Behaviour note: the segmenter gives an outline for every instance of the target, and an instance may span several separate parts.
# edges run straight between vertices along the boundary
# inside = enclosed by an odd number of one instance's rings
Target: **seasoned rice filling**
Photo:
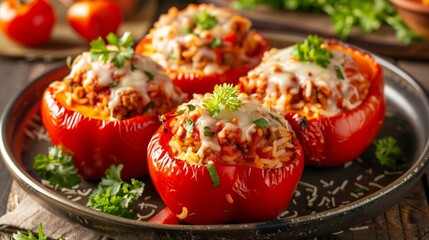
[[[122,120],[138,116],[144,114],[155,116],[168,112],[182,102],[184,95],[172,82],[170,78],[162,72],[162,67],[149,58],[138,54],[134,54],[131,60],[119,68],[109,61],[105,62],[100,59],[94,60],[89,52],[84,52],[75,59],[72,65],[70,74],[61,81],[54,82],[55,91],[54,95],[66,106],[87,116],[99,119],[118,120]]]
[[[173,70],[201,71],[206,74],[221,73],[232,67],[260,60],[252,57],[258,47],[260,40],[260,35],[256,34],[251,28],[251,23],[248,19],[235,14],[232,10],[224,8],[218,8],[211,4],[191,4],[182,11],[174,7],[169,10],[167,14],[163,14],[145,38],[151,42],[146,47],[145,54],[150,56],[164,67]]]
[[[313,62],[300,62],[294,54],[294,46],[291,47],[283,49],[272,49],[264,55],[262,62],[245,76],[240,79],[240,84],[243,91],[249,94],[254,94],[268,105],[280,112],[286,112],[291,111],[296,112],[310,119],[320,116],[334,116],[344,111],[353,109],[360,105],[367,95],[371,83],[368,78],[360,69],[356,61],[349,55],[337,49],[331,49],[332,57],[330,64],[325,68],[319,66]]]
[[[251,166],[261,168],[278,168],[282,167],[284,163],[288,162],[294,154],[294,146],[291,138],[293,133],[290,126],[284,118],[264,107],[260,102],[255,99],[250,98],[245,94],[241,94],[237,97],[242,101],[242,105],[236,112],[228,110],[223,110],[217,115],[213,117],[204,107],[203,99],[207,97],[207,95],[194,95],[194,99],[188,103],[180,105],[176,114],[178,114],[170,123],[172,135],[169,145],[175,157],[191,164],[199,164],[204,165],[212,162],[216,162],[229,164]]]

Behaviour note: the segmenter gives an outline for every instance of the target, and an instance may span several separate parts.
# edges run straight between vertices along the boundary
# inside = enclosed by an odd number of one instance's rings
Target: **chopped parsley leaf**
[[[242,101],[238,97],[238,91],[239,91],[238,87],[231,85],[233,84],[228,84],[224,83],[223,85],[216,85],[212,94],[208,97],[203,99],[203,105],[206,109],[211,115],[213,117],[219,114],[221,110],[225,109],[229,109],[231,111],[238,111],[238,108],[242,105]]]
[[[258,127],[267,127],[268,125],[268,121],[264,118],[260,118],[252,122]]]
[[[194,19],[197,26],[199,26],[204,30],[209,30],[213,28],[218,22],[217,18],[214,16],[208,13],[204,10],[200,15],[196,14],[194,15]]]

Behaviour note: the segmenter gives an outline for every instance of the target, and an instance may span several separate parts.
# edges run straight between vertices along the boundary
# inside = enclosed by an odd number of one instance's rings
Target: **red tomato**
[[[230,222],[247,222],[266,221],[275,219],[280,213],[286,209],[293,195],[304,168],[304,162],[302,149],[296,137],[292,135],[293,144],[295,148],[295,152],[290,161],[282,167],[274,169],[263,169],[249,166],[214,163],[219,179],[220,184],[214,188],[210,174],[204,165],[191,164],[175,158],[169,146],[169,142],[172,136],[169,124],[170,119],[162,126],[156,132],[149,143],[148,150],[148,158],[149,172],[153,183],[164,202],[176,216],[183,216],[183,221],[193,224],[218,224]]]
[[[107,0],[82,0],[74,3],[67,11],[67,19],[71,27],[87,41],[91,41],[100,37],[105,38],[110,33],[114,33],[116,34],[122,22],[122,15],[119,6],[114,2]]]
[[[0,3],[0,29],[6,36],[16,43],[26,46],[39,46],[45,44],[49,39],[56,20],[54,9],[48,1],[44,0],[33,0],[27,1],[11,0],[7,0]]]
[[[351,55],[357,62],[362,71],[369,77],[371,84],[367,96],[359,106],[351,110],[346,111],[331,117],[320,116],[320,117],[307,120],[302,116],[297,113],[290,112],[286,114],[286,117],[292,125],[299,138],[301,144],[305,152],[306,164],[314,166],[325,167],[337,166],[356,159],[371,143],[376,136],[380,129],[384,120],[386,108],[383,89],[384,83],[381,67],[370,55],[340,42],[334,41],[328,41],[329,48],[338,49]]]
[[[75,164],[81,176],[88,179],[99,179],[105,175],[105,170],[113,164],[117,165],[121,163],[125,166],[122,172],[123,179],[135,178],[147,174],[148,169],[145,157],[147,150],[147,146],[152,134],[161,125],[157,117],[144,115],[120,121],[96,119],[84,115],[65,106],[58,99],[61,95],[54,95],[55,87],[51,85],[44,92],[41,103],[41,114],[43,123],[50,137],[53,144],[62,146],[65,150],[74,156]]]

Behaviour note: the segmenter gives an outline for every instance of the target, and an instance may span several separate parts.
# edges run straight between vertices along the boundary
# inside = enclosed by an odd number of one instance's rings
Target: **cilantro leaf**
[[[49,181],[55,188],[62,187],[66,187],[68,188],[80,183],[81,180],[74,165],[74,160],[72,156],[62,151],[58,146],[48,148],[48,155],[41,154],[37,154],[34,159],[33,167],[36,172],[41,178]]]
[[[106,62],[110,61],[118,68],[123,66],[127,62],[131,60],[134,53],[133,44],[134,41],[130,32],[125,32],[121,38],[111,32],[107,35],[106,39],[109,44],[108,46],[101,37],[97,39],[90,42],[90,51],[93,62],[94,61],[99,59],[106,63]]]
[[[204,30],[209,30],[213,28],[218,22],[217,18],[214,16],[208,13],[204,10],[203,10],[201,14],[195,14],[194,16],[194,20],[197,26],[199,26]]]
[[[296,53],[299,61],[306,62],[313,62],[321,67],[325,68],[329,65],[332,55],[330,51],[323,47],[324,40],[315,35],[309,35],[305,40],[296,44]]]
[[[132,203],[138,199],[142,195],[144,188],[144,183],[134,179],[131,179],[131,183],[123,181],[120,175],[123,168],[122,164],[117,166],[113,165],[106,171],[106,176],[102,178],[95,191],[91,195],[87,204],[87,206],[99,211],[123,217],[131,218],[135,217],[132,207]]]
[[[389,136],[381,139],[378,139],[374,142],[375,148],[376,146],[375,153],[376,158],[382,166],[385,166],[393,170],[397,168],[397,162],[401,160],[404,156],[405,155],[403,151],[397,144],[397,140],[394,138]]]
[[[238,87],[231,85],[233,84],[228,84],[224,83],[223,85],[216,85],[212,94],[207,97],[203,99],[203,106],[213,117],[219,114],[220,110],[227,109],[231,111],[238,111],[238,108],[242,105],[242,101],[238,97],[238,91],[239,91]]]

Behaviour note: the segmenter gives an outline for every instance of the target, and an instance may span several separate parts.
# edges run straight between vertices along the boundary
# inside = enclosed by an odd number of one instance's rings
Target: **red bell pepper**
[[[104,176],[106,170],[113,164],[124,164],[122,175],[123,180],[140,177],[148,172],[146,159],[147,145],[152,135],[160,125],[157,115],[170,110],[179,104],[184,96],[172,83],[170,78],[162,73],[162,67],[148,58],[134,53],[132,48],[133,40],[127,32],[120,38],[110,33],[107,38],[110,45],[107,46],[101,38],[91,43],[91,52],[85,52],[78,56],[73,63],[69,75],[58,81],[51,83],[44,92],[41,102],[41,115],[43,123],[54,145],[58,145],[74,157],[74,161],[80,175],[88,179],[98,179]],[[145,100],[145,107],[141,106]]]
[[[212,165],[217,173],[218,181],[213,181],[212,171],[208,170],[207,165],[190,164],[185,161],[176,159],[169,146],[169,142],[172,137],[170,122],[174,118],[170,118],[154,135],[148,146],[148,156],[149,172],[153,183],[164,202],[167,206],[177,217],[185,222],[193,224],[218,224],[230,222],[255,222],[275,219],[280,213],[286,209],[293,195],[304,168],[304,162],[302,149],[296,137],[292,135],[293,143],[295,147],[294,154],[288,162],[280,168],[264,169],[251,166],[234,165],[216,162]]]
[[[365,76],[367,76],[371,84],[366,97],[359,106],[353,109],[344,111],[339,114],[330,117],[324,116],[320,116],[316,118],[306,118],[306,116],[291,112],[286,112],[286,117],[293,127],[297,135],[304,150],[306,163],[308,165],[323,167],[337,166],[356,159],[371,143],[378,133],[383,123],[385,115],[386,108],[383,89],[384,83],[381,67],[369,54],[340,42],[331,40],[332,41],[325,41],[328,49],[337,49],[352,56]]]
[[[136,45],[136,52],[150,56],[156,55],[156,59],[163,55],[163,60],[155,59],[163,66],[165,70],[172,78],[174,83],[184,92],[191,96],[195,93],[203,94],[207,92],[212,92],[215,85],[226,83],[237,84],[240,77],[245,75],[260,62],[265,51],[269,49],[269,42],[264,36],[250,28],[250,21],[242,17],[236,17],[231,10],[219,8],[215,9],[214,5],[200,4],[201,5],[192,4],[180,11],[176,8],[172,8],[168,13],[160,17],[159,21],[154,24],[154,28]],[[204,72],[199,65],[205,59],[211,59],[206,61],[220,66],[212,67],[218,70],[211,73]],[[203,16],[201,21],[205,24],[201,32],[198,21],[191,20],[199,14]],[[178,22],[183,25],[173,27],[167,33],[168,24],[172,25]],[[181,49],[180,56],[176,56],[177,52],[169,49]],[[166,35],[170,36],[158,40],[157,35]],[[211,15],[223,11],[219,16]],[[211,50],[216,56],[213,60]],[[183,28],[187,28],[185,35],[183,32]],[[162,29],[158,34],[157,29]],[[197,60],[193,59],[198,54]],[[159,43],[163,48],[159,49]],[[187,56],[191,53],[196,55]],[[198,51],[203,48],[203,51]]]
[[[148,172],[145,156],[147,151],[146,148],[152,134],[160,125],[159,121],[157,117],[144,115],[120,121],[114,120],[105,120],[88,117],[64,105],[58,100],[58,96],[54,95],[55,87],[51,85],[45,90],[41,103],[41,114],[44,125],[50,137],[53,144],[62,146],[68,152],[74,156],[76,166],[80,175],[85,178],[90,179],[99,179],[105,175],[105,171],[110,165],[122,163],[124,166],[122,173],[123,180],[144,175]]]
[[[165,72],[171,76],[174,84],[176,84],[181,90],[189,95],[196,93],[202,94],[208,92],[212,92],[215,85],[220,85],[224,83],[237,84],[240,77],[245,75],[261,61],[248,62],[239,66],[233,67],[221,73],[205,74],[204,72],[195,70],[177,70],[165,68]],[[269,49],[269,45],[268,40],[259,33],[255,33],[255,38],[259,45],[255,52],[251,53],[250,57],[253,57],[257,59],[262,59],[263,53]],[[147,54],[145,45],[151,44],[151,39],[143,39],[136,47],[136,52],[143,54]],[[228,41],[233,41],[232,39],[228,39]]]

